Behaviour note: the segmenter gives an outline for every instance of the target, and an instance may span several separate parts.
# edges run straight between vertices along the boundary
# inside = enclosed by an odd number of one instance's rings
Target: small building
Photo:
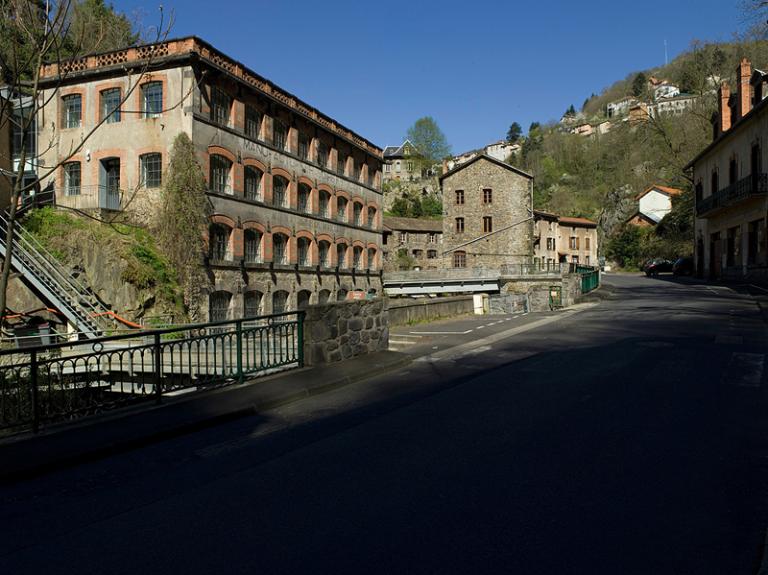
[[[597,223],[585,218],[560,216],[550,213],[537,210],[534,212],[535,222],[535,228],[533,248],[534,263],[544,266],[550,266],[556,263],[574,263],[586,265],[596,265],[598,254],[598,246]]]
[[[672,114],[677,115],[683,114],[687,110],[692,109],[698,100],[698,95],[679,93],[678,95],[657,100],[653,106],[648,108],[652,116]]]
[[[575,126],[571,129],[571,133],[576,135],[585,136],[591,136],[595,133],[592,125],[588,123],[583,123]]]
[[[506,161],[514,154],[520,151],[521,147],[520,143],[511,143],[505,140],[502,140],[489,144],[484,148],[485,154],[500,161]]]
[[[681,92],[677,86],[667,83],[663,83],[655,88],[653,92],[653,97],[655,101],[678,96]]]
[[[383,264],[385,272],[398,270],[402,269],[401,261],[407,261],[412,268],[427,269],[439,269],[440,265],[442,242],[443,223],[442,219],[427,219],[385,216],[383,226]]]
[[[751,63],[743,58],[737,70],[737,83],[733,92],[727,82],[722,83],[718,92],[718,110],[713,116],[713,141],[687,165],[687,169],[691,170],[695,193],[695,234],[694,249],[696,270],[699,275],[730,278],[765,277],[768,273],[768,246],[766,242],[766,215],[768,211],[768,174],[765,169],[768,165],[764,145],[768,139],[768,109],[765,74],[757,70],[753,73]]]
[[[394,180],[413,181],[424,177],[421,166],[415,159],[416,149],[409,140],[405,140],[400,146],[388,146],[384,148],[383,155],[384,160],[383,169],[383,182]]]
[[[606,111],[607,118],[614,118],[627,115],[631,107],[637,103],[637,99],[633,97],[626,97],[607,104]]]
[[[638,204],[638,211],[627,220],[628,224],[643,227],[654,226],[666,216],[671,210],[672,206],[672,198],[681,194],[683,190],[661,185],[653,185],[634,197]]]
[[[451,268],[499,268],[505,264],[529,263],[532,249],[533,221],[532,214],[533,176],[513,166],[485,154],[481,154],[440,176],[444,212],[443,229],[444,252],[443,266]]]

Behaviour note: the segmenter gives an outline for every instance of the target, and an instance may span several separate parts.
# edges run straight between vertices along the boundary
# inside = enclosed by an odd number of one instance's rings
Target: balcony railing
[[[55,204],[79,210],[98,209],[103,209],[115,211],[122,210],[124,194],[122,190],[103,185],[92,185],[57,189]]]
[[[734,205],[748,198],[753,197],[760,196],[768,193],[768,174],[763,173],[755,175],[750,175],[720,190],[705,198],[696,200],[696,213],[700,216],[717,209]]]

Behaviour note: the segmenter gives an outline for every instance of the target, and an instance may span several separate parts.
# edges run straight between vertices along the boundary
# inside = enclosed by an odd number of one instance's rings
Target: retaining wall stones
[[[388,303],[389,311],[389,321],[392,326],[406,325],[420,321],[427,321],[470,314],[474,312],[472,295],[458,296],[429,299],[412,299],[408,298],[398,299],[390,299]]]
[[[306,310],[304,325],[304,359],[306,365],[313,365],[338,362],[362,355],[388,349],[389,327],[389,317],[385,298],[336,302],[309,306]]]

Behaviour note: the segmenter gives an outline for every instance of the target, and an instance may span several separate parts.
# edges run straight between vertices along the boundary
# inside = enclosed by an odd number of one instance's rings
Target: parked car
[[[659,273],[672,272],[673,262],[665,259],[658,258],[649,260],[644,267],[645,274],[648,276],[655,276],[659,274]]]
[[[677,259],[673,265],[672,271],[673,275],[677,276],[684,275],[692,275],[694,271],[694,263],[693,258],[687,257],[682,257]]]

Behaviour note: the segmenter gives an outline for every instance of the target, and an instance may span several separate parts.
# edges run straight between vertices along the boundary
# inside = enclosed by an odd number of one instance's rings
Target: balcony
[[[700,217],[707,217],[717,210],[735,205],[749,198],[762,196],[768,193],[768,174],[764,173],[753,176],[750,175],[722,189],[707,197],[696,201],[696,215]]]
[[[74,186],[57,189],[56,194],[56,204],[61,206],[79,210],[88,210],[99,209],[117,211],[121,211],[123,204],[124,194],[123,190],[117,189],[110,186],[100,185],[92,185],[90,186]]]

